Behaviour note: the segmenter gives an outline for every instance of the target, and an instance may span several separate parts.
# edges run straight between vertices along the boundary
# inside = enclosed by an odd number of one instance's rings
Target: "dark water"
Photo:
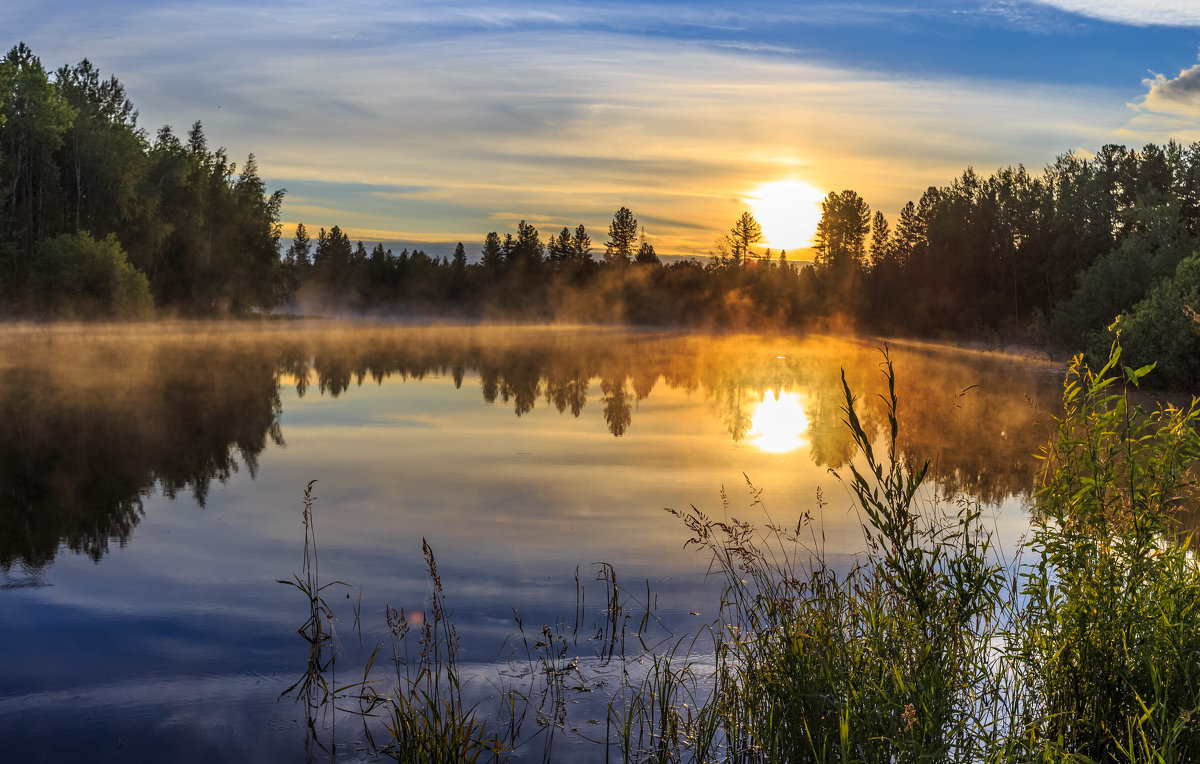
[[[434,550],[460,636],[466,672],[488,673],[511,653],[515,608],[527,624],[551,623],[576,612],[576,576],[593,585],[597,562],[611,562],[625,582],[651,582],[662,621],[683,631],[715,611],[704,559],[683,546],[685,531],[663,508],[692,506],[761,523],[793,524],[821,490],[826,506],[814,522],[829,557],[848,559],[862,548],[859,521],[837,476],[853,455],[853,443],[842,422],[841,368],[861,400],[865,425],[882,437],[880,353],[872,342],[558,328],[454,328],[158,325],[153,327],[17,328],[0,332],[0,615],[0,759],[15,761],[296,761],[307,756],[304,708],[279,695],[303,669],[308,648],[296,633],[308,610],[298,592],[275,582],[301,570],[301,497],[306,483],[317,479],[315,514],[322,579],[350,582],[337,624],[348,667],[386,637],[385,604],[420,612],[430,591],[420,552],[423,537]],[[1010,544],[1022,531],[1039,448],[1061,389],[1061,369],[1030,360],[933,346],[893,345],[904,456],[931,460],[930,485],[949,495],[963,492],[987,503],[1000,538]],[[342,721],[340,758],[357,759],[353,724]],[[361,629],[350,623],[361,590]],[[763,493],[754,505],[746,479]]]

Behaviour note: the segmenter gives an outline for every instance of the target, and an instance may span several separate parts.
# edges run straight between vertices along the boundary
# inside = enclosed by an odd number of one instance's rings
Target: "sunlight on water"
[[[763,451],[770,453],[786,453],[810,445],[806,435],[809,428],[809,420],[804,408],[804,396],[791,392],[773,393],[767,392],[751,417],[751,428],[747,436],[749,442]]]
[[[430,596],[420,541],[436,549],[464,660],[489,677],[508,670],[518,614],[526,624],[576,623],[590,630],[604,601],[580,594],[602,560],[640,591],[665,629],[681,635],[703,626],[720,594],[679,519],[662,508],[695,506],[718,522],[733,517],[753,525],[808,523],[834,565],[850,566],[865,544],[851,497],[837,482],[858,454],[843,420],[844,379],[861,398],[862,427],[883,446],[881,351],[871,341],[823,336],[722,335],[577,327],[198,323],[0,329],[0,549],[0,616],[9,627],[0,674],[0,739],[8,760],[93,760],[100,739],[129,760],[196,762],[216,760],[289,761],[306,744],[304,706],[279,700],[311,650],[296,633],[309,603],[276,583],[300,569],[304,539],[301,493],[316,478],[321,578],[351,585],[328,589],[343,635],[338,668],[366,666],[375,647],[392,639],[384,607],[402,607],[417,632]],[[1035,482],[1037,448],[1049,435],[1039,425],[1062,391],[1061,372],[1050,364],[928,344],[892,342],[897,395],[904,405],[897,451],[906,460],[932,459],[926,486],[944,496],[968,495],[986,505],[1005,551],[1028,529],[1025,505]],[[599,746],[592,757],[574,750],[561,760],[602,761]],[[217,735],[222,751],[203,747]]]

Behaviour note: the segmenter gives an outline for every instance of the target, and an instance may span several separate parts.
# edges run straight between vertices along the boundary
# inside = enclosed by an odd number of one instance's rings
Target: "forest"
[[[355,242],[337,225],[312,235],[301,222],[291,243],[280,242],[283,190],[267,191],[252,155],[238,167],[221,148],[211,149],[199,121],[181,138],[168,126],[151,135],[137,124],[137,112],[116,77],[104,78],[88,60],[48,72],[27,45],[18,44],[0,62],[0,313],[9,317],[58,318],[243,315],[272,312],[353,312],[371,315],[669,325],[721,330],[821,328],[952,339],[999,338],[1105,355],[1117,326],[1133,363],[1159,362],[1158,382],[1182,385],[1200,382],[1200,256],[1200,145],[1101,146],[1095,153],[1065,152],[1038,173],[1010,166],[983,177],[970,167],[946,186],[929,187],[891,221],[853,190],[831,192],[824,200],[811,263],[760,247],[762,228],[745,212],[705,258],[660,258],[630,209],[620,207],[600,242],[581,225],[545,236],[523,219],[511,233],[488,232],[472,253],[461,242],[450,259]]]

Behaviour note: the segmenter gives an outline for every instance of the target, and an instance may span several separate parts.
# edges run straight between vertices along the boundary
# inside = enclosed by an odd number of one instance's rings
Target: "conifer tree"
[[[882,212],[877,210],[872,220],[870,254],[872,267],[879,267],[882,263],[890,261],[891,247],[890,228],[888,222]]]
[[[551,235],[546,247],[547,259],[556,264],[562,263],[571,259],[571,234],[568,228],[564,227],[558,235]]]
[[[297,223],[295,234],[291,245],[285,254],[285,262],[301,270],[310,264],[311,240],[303,223]]]
[[[749,212],[743,212],[732,228],[727,238],[729,251],[735,263],[744,263],[748,260],[753,245],[762,240],[763,236],[761,226]]]
[[[536,266],[541,264],[544,252],[544,248],[537,230],[533,225],[521,220],[517,227],[517,236],[509,257],[513,262],[526,266]]]
[[[583,224],[579,224],[575,230],[571,238],[570,246],[572,259],[581,264],[587,262],[591,262],[591,240]]]
[[[610,264],[624,264],[630,262],[634,254],[635,243],[638,238],[638,224],[631,211],[625,207],[621,207],[615,214],[612,222],[609,227],[609,240],[605,245],[605,261]]]
[[[637,263],[643,264],[660,263],[659,259],[654,248],[650,243],[643,241],[640,246],[635,259]]]
[[[855,191],[846,190],[840,193],[831,192],[822,203],[822,216],[817,228],[814,245],[818,264],[839,272],[860,268],[865,258],[866,237],[870,230],[871,220],[871,209]]]
[[[481,263],[484,268],[491,269],[497,268],[501,265],[503,258],[501,241],[498,233],[493,231],[488,233],[485,238],[484,245],[481,251]]]

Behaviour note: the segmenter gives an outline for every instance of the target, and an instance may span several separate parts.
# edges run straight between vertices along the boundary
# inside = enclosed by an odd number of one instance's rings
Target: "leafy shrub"
[[[146,317],[152,312],[152,300],[146,276],[131,265],[115,236],[111,235],[102,240],[94,240],[86,231],[75,234],[65,234],[41,241],[36,245],[33,272],[34,290],[41,309],[57,316],[136,318]]]
[[[1180,263],[1172,278],[1158,285],[1126,315],[1122,316],[1119,324],[1131,359],[1138,365],[1157,361],[1155,378],[1169,384],[1186,385],[1200,383],[1200,324],[1195,319],[1195,309],[1200,308],[1200,254],[1194,254]]]
[[[1169,407],[1150,412],[1131,406],[1126,385],[1136,384],[1151,368],[1120,367],[1120,347],[1114,344],[1107,364],[1094,374],[1077,358],[1067,377],[1056,438],[1044,449],[1045,470],[1036,502],[1028,548],[1034,560],[1022,569],[1024,603],[1009,651],[1022,673],[1029,705],[1013,731],[1026,735],[1025,755],[1068,752],[1098,760],[1193,761],[1200,757],[1200,694],[1200,574],[1176,519],[1184,489],[1193,481],[1196,461],[1200,456],[1200,401],[1183,410]]]

